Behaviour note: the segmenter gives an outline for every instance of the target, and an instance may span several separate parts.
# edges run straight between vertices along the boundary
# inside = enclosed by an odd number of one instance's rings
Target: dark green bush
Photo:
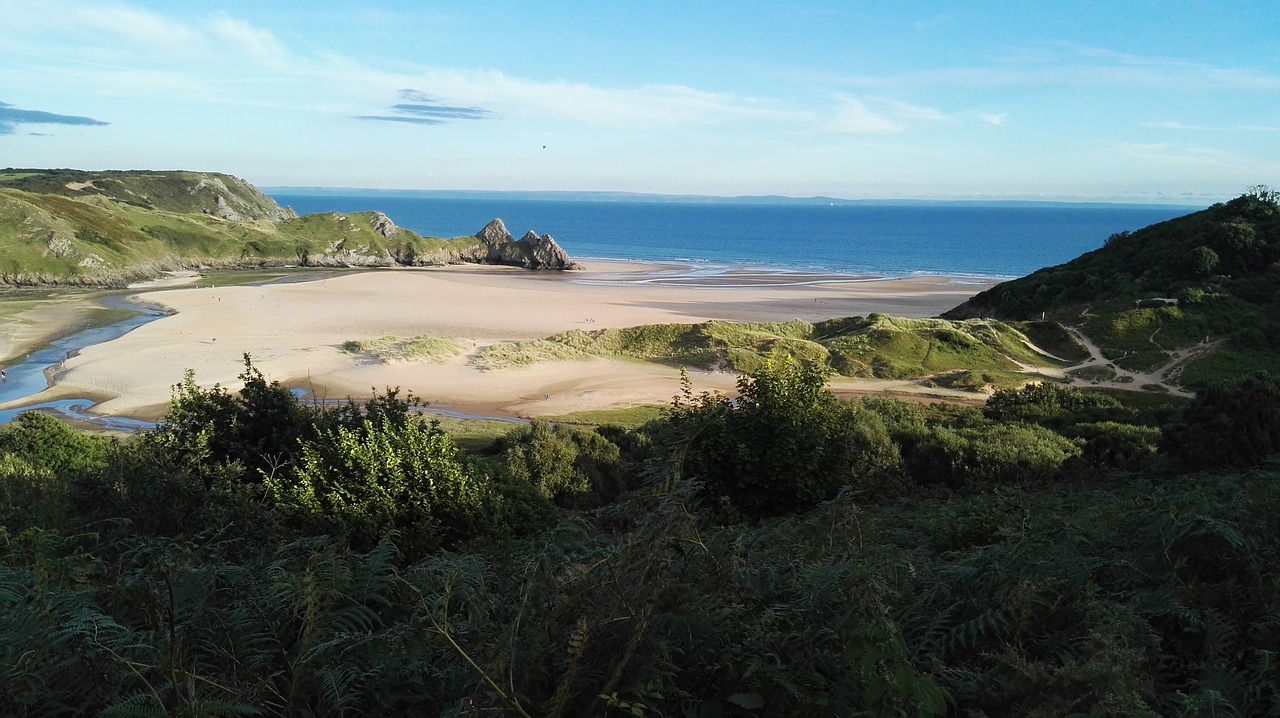
[[[826,369],[821,366],[774,360],[739,382],[740,397],[733,399],[707,394],[694,398],[688,391],[674,407],[670,419],[672,433],[684,446],[678,450],[685,474],[702,482],[707,498],[713,502],[727,501],[733,510],[751,518],[805,511],[834,496],[842,487],[852,487],[875,499],[891,496],[900,491],[900,455],[879,415],[861,406],[839,401],[825,387]]]
[[[624,489],[619,467],[619,447],[595,431],[573,429],[535,419],[529,426],[515,429],[500,439],[496,448],[502,451],[505,468],[515,480],[525,482],[532,486],[544,497],[560,505],[578,508],[591,508],[614,500]]]

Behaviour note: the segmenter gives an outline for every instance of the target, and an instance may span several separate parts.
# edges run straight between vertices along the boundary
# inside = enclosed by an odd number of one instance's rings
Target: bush
[[[623,486],[619,470],[619,447],[595,431],[581,431],[535,419],[529,426],[515,429],[499,440],[498,447],[503,453],[505,468],[515,480],[530,484],[545,498],[563,506],[578,508],[590,508],[610,502],[623,492]]]
[[[0,429],[0,452],[9,452],[27,461],[34,467],[63,476],[82,473],[100,468],[111,441],[93,437],[78,431],[49,415],[34,411],[21,413],[14,422]]]
[[[1242,378],[1214,383],[1200,393],[1185,409],[1182,422],[1169,427],[1164,433],[1164,447],[1168,454],[1183,467],[1191,470],[1223,467],[1246,468],[1260,464],[1268,457],[1280,452],[1280,383],[1274,374],[1260,372]]]
[[[675,406],[670,420],[677,457],[683,456],[682,466],[687,476],[702,481],[706,497],[712,502],[727,501],[734,511],[751,518],[805,511],[833,497],[843,486],[880,495],[897,493],[901,458],[879,415],[861,406],[839,401],[825,387],[826,368],[773,359],[756,373],[739,380],[739,399],[705,394],[695,399],[688,390]]]

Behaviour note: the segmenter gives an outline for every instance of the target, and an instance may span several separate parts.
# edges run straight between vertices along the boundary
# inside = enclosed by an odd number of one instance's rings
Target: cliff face
[[[549,269],[562,270],[577,269],[581,267],[570,260],[568,255],[549,234],[538,235],[531,229],[519,240],[515,240],[505,226],[501,219],[494,219],[474,236],[484,243],[487,250],[484,262],[489,263],[519,266],[529,269]]]
[[[71,284],[109,286],[152,276],[169,269],[197,267],[310,266],[429,266],[459,263],[507,264],[533,269],[568,269],[576,266],[550,236],[531,234],[516,242],[497,219],[476,235],[451,239],[424,237],[396,225],[382,212],[322,213],[299,217],[242,180],[223,174],[182,172],[87,172],[75,170],[6,170],[0,173],[0,280],[0,284]]]

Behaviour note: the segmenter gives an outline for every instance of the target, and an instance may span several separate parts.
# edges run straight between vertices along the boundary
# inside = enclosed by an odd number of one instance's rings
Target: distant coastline
[[[268,186],[259,188],[268,195],[363,197],[523,201],[677,204],[830,206],[957,206],[1000,207],[1163,208],[1198,208],[1225,199],[1216,197],[1090,198],[980,197],[870,198],[853,199],[824,196],[746,195],[731,196],[648,193],[613,191],[439,190],[386,189],[300,186]]]

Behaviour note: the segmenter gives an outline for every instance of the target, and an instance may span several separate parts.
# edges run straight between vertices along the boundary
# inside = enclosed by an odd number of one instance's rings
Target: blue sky
[[[1250,185],[1280,183],[1280,2],[787,2],[660,0],[641,2],[476,0],[442,2],[241,0],[214,1],[0,0],[0,166],[205,170],[231,173],[260,185],[427,189],[623,191],[715,195],[782,194],[794,196],[1103,199],[1201,204],[1238,195]]]

